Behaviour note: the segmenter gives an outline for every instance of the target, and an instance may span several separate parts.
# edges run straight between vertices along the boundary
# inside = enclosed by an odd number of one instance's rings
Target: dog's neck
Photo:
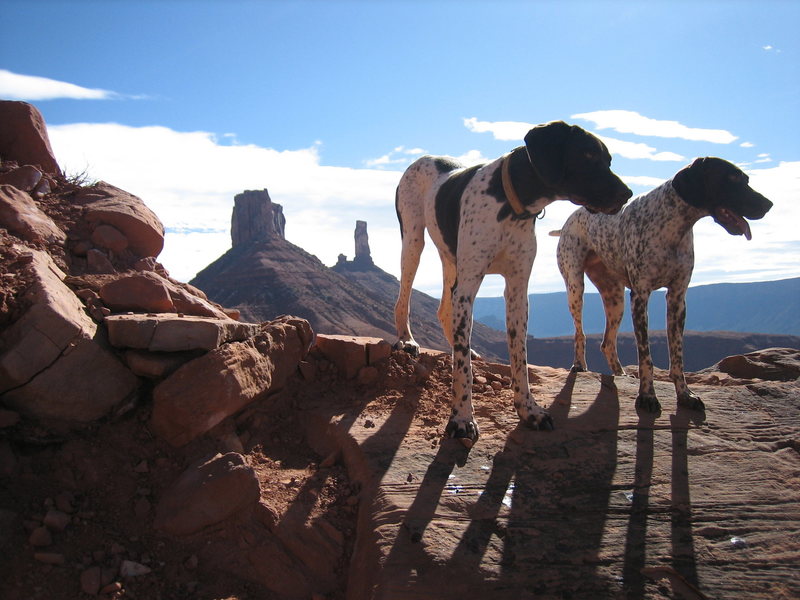
[[[505,203],[498,213],[498,221],[510,216],[514,218],[530,218],[536,216],[549,204],[557,199],[557,191],[544,183],[531,166],[525,147],[521,146],[511,151],[508,155],[501,159],[501,163],[493,176],[488,192]],[[521,216],[518,208],[514,209],[508,202],[506,188],[510,183],[524,212]],[[507,165],[507,181],[504,187],[502,174],[504,161]]]
[[[647,218],[662,224],[662,238],[680,240],[690,232],[697,221],[710,214],[708,210],[697,208],[684,201],[672,185],[672,181],[668,180],[660,186],[631,202],[631,208],[636,202],[647,206]]]

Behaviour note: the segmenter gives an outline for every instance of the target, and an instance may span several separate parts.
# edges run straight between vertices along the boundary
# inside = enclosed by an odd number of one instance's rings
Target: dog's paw
[[[550,431],[554,431],[554,424],[550,415],[545,412],[537,416],[531,415],[524,421],[525,425],[533,430]]]
[[[574,373],[583,372],[587,371],[585,367],[577,363],[574,363],[570,370],[570,371]]]
[[[394,344],[393,349],[397,350],[401,350],[416,358],[420,356],[420,348],[419,344],[414,341],[407,341],[399,340]]]
[[[477,423],[473,420],[463,424],[459,423],[455,419],[451,419],[448,423],[445,429],[445,436],[451,438],[459,440],[467,449],[472,448],[474,444],[479,439],[479,429]]]
[[[643,394],[640,393],[636,399],[636,408],[649,413],[660,413],[661,409],[661,406],[656,396]]]
[[[693,410],[704,411],[705,407],[699,396],[692,392],[687,390],[687,392],[678,396],[677,399],[678,405],[680,405]]]

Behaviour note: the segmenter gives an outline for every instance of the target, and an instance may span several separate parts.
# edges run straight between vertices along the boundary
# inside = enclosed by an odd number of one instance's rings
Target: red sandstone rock
[[[62,282],[64,275],[45,252],[29,250],[31,257],[30,270],[34,280],[26,295],[32,304],[23,316],[0,333],[0,394],[5,405],[29,416],[87,422],[100,418],[136,391],[140,382],[110,352],[96,341],[97,326],[85,312],[79,298]]]
[[[109,315],[105,319],[110,343],[117,348],[128,348],[146,350],[153,352],[175,352],[197,350],[212,350],[227,342],[244,340],[258,332],[259,325],[234,321],[228,318],[222,319],[193,316],[180,316],[173,313],[151,314],[140,314]]]
[[[114,227],[110,225],[98,225],[92,233],[91,240],[94,244],[112,251],[116,253],[120,253],[128,247],[128,241],[124,234]]]
[[[317,334],[315,344],[318,350],[329,360],[336,365],[339,371],[348,379],[355,378],[363,367],[374,364],[383,359],[387,358],[391,353],[391,344],[380,338],[321,334]]]
[[[151,423],[152,430],[174,446],[181,446],[208,431],[227,417],[237,412],[261,395],[281,388],[288,376],[296,370],[299,362],[307,353],[311,335],[310,327],[304,319],[286,319],[265,324],[258,334],[245,341],[226,344],[184,365],[156,387],[153,393],[153,409]]]
[[[63,243],[66,238],[65,233],[53,222],[51,218],[41,211],[31,197],[26,193],[11,185],[0,185],[0,226],[24,240],[35,243]]]
[[[0,174],[0,184],[5,185],[11,185],[22,191],[30,192],[37,188],[42,179],[42,171],[31,165],[25,165],[10,171]]]
[[[104,304],[113,311],[132,311],[164,313],[175,312],[175,308],[166,285],[166,281],[155,273],[151,272],[144,272],[117,279],[101,287],[99,291],[99,295]]]
[[[53,154],[50,144],[44,119],[38,109],[28,103],[16,101],[0,101],[0,155],[5,160],[13,160],[20,164],[38,165],[46,172],[55,175],[62,173]]]
[[[246,464],[243,457],[235,452],[222,455],[218,454],[210,460],[187,469],[169,489],[165,492],[157,506],[154,526],[171,535],[187,535],[219,522],[244,509],[257,503],[260,496],[259,482],[253,469]]]
[[[163,248],[164,238],[164,227],[160,220],[144,203],[140,198],[107,183],[101,182],[93,186],[82,189],[75,197],[75,203],[85,205],[85,220],[94,227],[104,224],[113,226],[125,235],[128,241],[130,250],[138,257],[157,257]]]

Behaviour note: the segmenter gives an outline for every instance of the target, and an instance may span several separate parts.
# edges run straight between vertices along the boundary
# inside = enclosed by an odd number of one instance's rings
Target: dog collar
[[[501,176],[503,189],[509,204],[514,212],[514,218],[519,219],[526,219],[535,217],[539,213],[534,214],[530,213],[524,206],[520,200],[514,188],[510,177],[509,166],[511,154],[507,154],[503,159],[501,167]]]

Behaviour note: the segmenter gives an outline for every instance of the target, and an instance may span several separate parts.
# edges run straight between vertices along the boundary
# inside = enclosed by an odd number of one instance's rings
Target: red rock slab
[[[169,313],[129,314],[109,315],[105,320],[110,342],[114,347],[146,350],[153,352],[176,352],[194,350],[212,350],[227,342],[244,340],[258,332],[260,325],[235,321],[231,319],[221,319]]]

